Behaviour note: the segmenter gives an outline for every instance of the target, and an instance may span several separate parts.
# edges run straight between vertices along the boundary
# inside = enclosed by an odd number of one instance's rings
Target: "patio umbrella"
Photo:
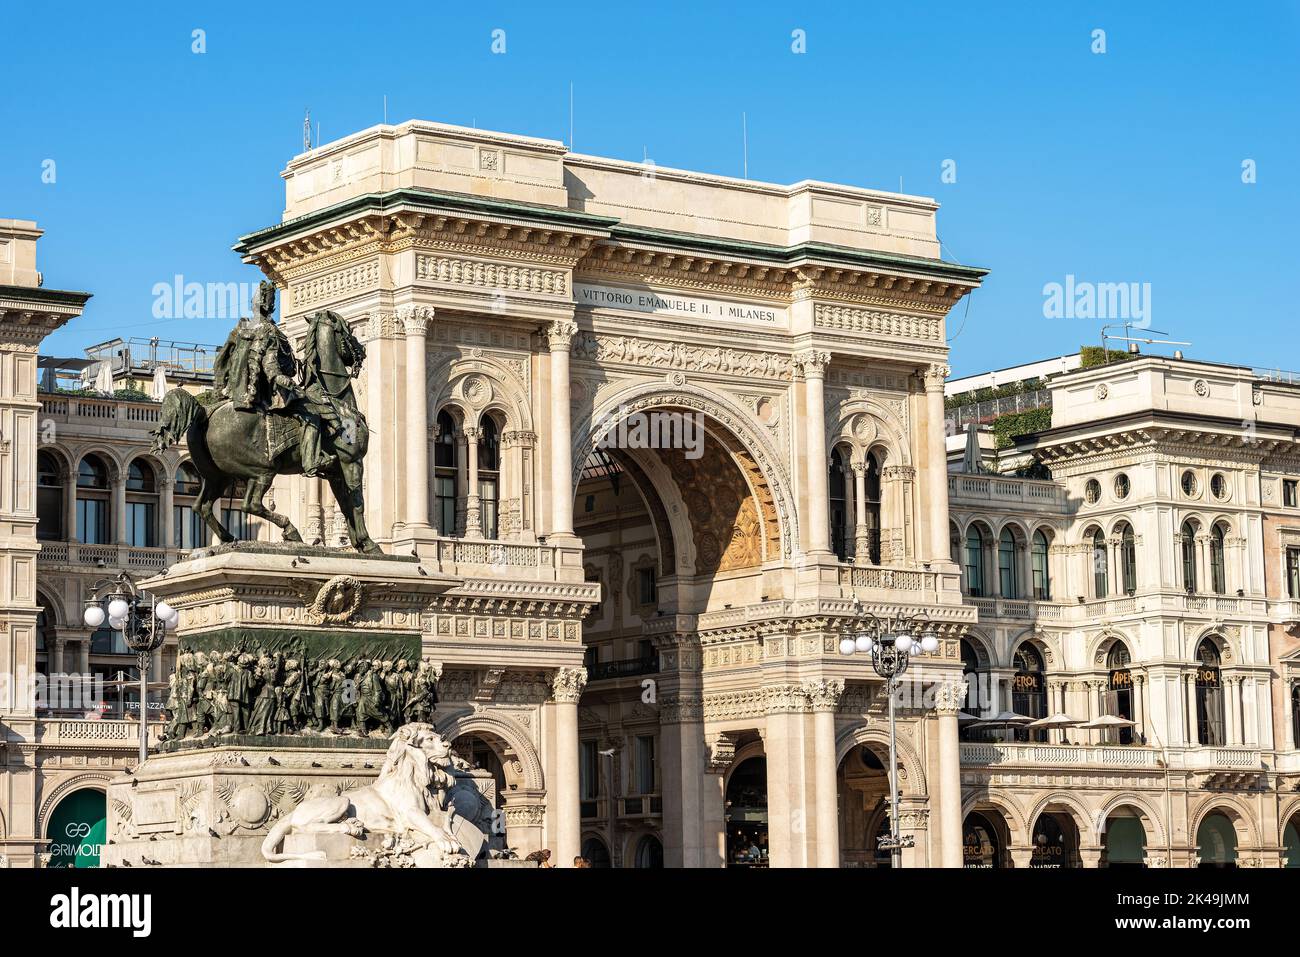
[[[1108,729],[1129,728],[1136,726],[1134,721],[1115,715],[1105,714],[1086,722],[1080,726],[1086,729],[1097,729],[1103,731],[1103,743],[1105,743],[1105,733]]]
[[[1031,717],[1011,711],[1004,711],[994,716],[978,720],[971,727],[977,729],[986,729],[1005,728],[1015,726],[1022,726],[1032,721]]]
[[[977,474],[983,472],[982,461],[982,454],[979,443],[978,426],[971,422],[967,427],[966,441],[963,458],[962,473]]]
[[[959,724],[968,724],[972,722],[976,722],[984,720],[977,715],[973,715],[965,711],[959,711],[957,715],[957,720]]]
[[[1027,727],[1049,729],[1056,728],[1062,729],[1061,743],[1066,744],[1070,743],[1065,739],[1064,731],[1065,728],[1079,725],[1083,723],[1080,719],[1075,719],[1064,713],[1057,713],[1052,715],[1032,721]]]

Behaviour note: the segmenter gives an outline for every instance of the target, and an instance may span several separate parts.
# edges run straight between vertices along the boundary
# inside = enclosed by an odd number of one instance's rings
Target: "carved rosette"
[[[819,679],[802,683],[802,690],[810,703],[814,712],[827,712],[834,713],[837,709],[845,689],[845,683],[843,679]]]
[[[941,715],[955,715],[961,711],[965,703],[967,694],[967,683],[964,679],[959,681],[946,681],[935,684],[935,708],[937,713]]]
[[[587,672],[585,668],[562,668],[558,669],[552,680],[552,689],[554,700],[558,703],[577,704],[587,683]]]

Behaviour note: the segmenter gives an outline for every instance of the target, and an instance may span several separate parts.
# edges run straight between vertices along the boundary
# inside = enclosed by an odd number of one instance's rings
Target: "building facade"
[[[871,614],[922,614],[939,632],[938,653],[914,660],[898,698],[897,766],[904,866],[1187,865],[1211,856],[1196,841],[1201,830],[1245,861],[1281,864],[1292,807],[1285,802],[1294,658],[1283,591],[1300,538],[1284,505],[1291,391],[1218,366],[1196,373],[1217,402],[1174,415],[1162,393],[1185,366],[1144,359],[1119,370],[1076,369],[1052,378],[1053,428],[1019,443],[995,472],[949,473],[945,431],[946,314],[985,274],[940,259],[933,200],[813,182],[779,186],[573,154],[556,142],[414,121],[369,129],[291,160],[282,221],[241,238],[235,249],[280,287],[282,326],[295,341],[320,309],[343,315],[368,350],[356,391],[372,433],[364,488],[370,532],[386,550],[410,554],[460,583],[422,613],[423,651],[442,665],[437,726],[496,778],[509,844],[615,866],[889,866],[875,840],[888,830],[888,696],[867,658],[838,652]],[[112,669],[79,624],[87,580],[117,566],[148,573],[204,543],[185,512],[185,451],[152,458],[146,437],[158,407],[146,399],[47,395],[42,402],[59,435],[24,467],[48,476],[38,567],[46,642],[21,649],[36,665]],[[29,746],[57,716],[0,712],[11,775],[22,753],[30,798],[0,806],[3,853],[24,864],[43,854],[61,797],[102,786],[98,768],[68,772]],[[277,481],[270,498],[313,542],[347,540],[327,483],[295,476]],[[1207,419],[1203,438],[1171,438],[1170,414],[1190,436],[1196,415],[1223,416],[1235,400],[1254,415],[1261,446],[1235,444]],[[986,720],[1027,708],[1089,721],[1110,713],[1133,726],[1041,732]],[[78,750],[110,771],[129,761],[133,721],[122,721],[124,747]],[[1177,498],[1187,469],[1210,491],[1232,482],[1228,504]],[[1187,521],[1198,580],[1189,594],[1179,576]],[[1089,485],[1114,489],[1126,470],[1129,492],[1118,502]],[[163,678],[175,649],[164,647],[154,667]],[[1034,463],[1050,480],[1010,475]],[[1105,582],[1088,564],[1105,552]]]

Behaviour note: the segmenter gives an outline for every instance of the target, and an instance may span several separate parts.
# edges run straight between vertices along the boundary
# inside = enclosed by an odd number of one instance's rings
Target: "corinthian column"
[[[556,864],[568,868],[580,853],[581,845],[578,728],[577,708],[587,677],[586,668],[559,668],[552,681],[555,721],[555,767],[553,776],[548,774],[554,793],[553,808],[556,822],[554,836]]]
[[[823,679],[803,684],[803,690],[807,695],[814,713],[814,774],[816,802],[816,866],[823,868],[838,868],[840,864],[840,844],[838,828],[838,792],[835,723],[835,713],[846,686],[842,679]]]
[[[482,434],[480,428],[470,427],[464,429],[467,450],[468,474],[466,506],[465,533],[466,538],[482,538],[481,505],[479,490],[479,471],[478,458],[479,440]]]
[[[937,562],[951,561],[948,546],[948,476],[944,421],[944,382],[950,370],[944,365],[931,365],[924,373],[926,400],[928,466],[926,480],[928,491],[926,509],[929,515],[929,560]]]
[[[828,460],[826,449],[824,382],[825,371],[831,356],[825,351],[810,350],[794,356],[794,361],[804,375],[805,415],[805,472],[807,495],[808,551],[814,555],[824,555],[830,551],[829,541]]]
[[[428,409],[429,400],[427,382],[427,325],[434,311],[427,307],[412,308],[403,311],[402,316],[405,332],[405,346],[406,358],[405,385],[407,424],[406,443],[406,524],[408,528],[429,528]]]
[[[572,339],[578,327],[572,322],[553,322],[546,330],[550,351],[551,437],[552,535],[573,536],[572,512],[574,491],[572,485],[571,454],[570,387],[570,354]]]
[[[964,865],[962,833],[960,751],[957,716],[966,699],[966,681],[951,681],[936,685],[936,709],[939,726],[939,802],[940,865],[946,868],[960,868]]]

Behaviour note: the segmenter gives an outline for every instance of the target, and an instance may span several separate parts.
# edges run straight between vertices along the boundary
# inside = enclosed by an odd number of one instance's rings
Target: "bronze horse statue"
[[[311,315],[302,357],[298,395],[282,411],[242,410],[227,395],[207,406],[182,388],[169,391],[163,399],[159,426],[153,431],[155,452],[160,452],[184,439],[202,482],[195,508],[223,543],[236,540],[213,512],[213,507],[241,479],[248,483],[242,504],[245,512],[271,521],[282,530],[285,542],[301,542],[303,538],[287,517],[268,509],[262,501],[276,475],[304,474],[304,428],[315,428],[319,436],[319,474],[327,479],[348,527],[351,543],[359,552],[378,553],[382,550],[369,536],[364,519],[362,462],[368,447],[368,426],[356,403],[351,384],[365,359],[365,350],[339,314],[327,310]]]

